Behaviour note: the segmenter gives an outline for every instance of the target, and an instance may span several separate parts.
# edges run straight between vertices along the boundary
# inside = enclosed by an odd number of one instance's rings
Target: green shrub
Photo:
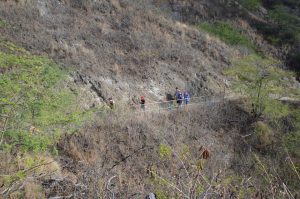
[[[253,43],[244,35],[238,30],[228,22],[224,22],[218,21],[220,22],[211,23],[205,22],[199,25],[200,28],[212,34],[217,37],[218,37],[223,41],[231,45],[245,46],[249,48],[250,49],[254,49],[255,47]]]
[[[277,29],[273,30],[271,31],[273,32],[268,33],[267,37],[272,43],[276,45],[280,44],[289,43],[293,45],[295,43],[300,41],[299,35],[300,33],[300,17],[296,16],[289,7],[282,5],[276,5],[269,13],[269,18],[273,20],[274,22],[278,24],[278,25]]]
[[[169,145],[164,144],[160,144],[159,149],[159,154],[160,158],[166,157],[166,158],[170,159],[171,157],[171,149]]]
[[[277,100],[269,99],[266,100],[265,105],[264,114],[270,118],[275,119],[279,119],[288,116],[291,112],[288,105],[284,104],[281,102]]]
[[[289,153],[293,155],[294,156],[298,156],[296,157],[300,158],[300,144],[299,146],[300,140],[300,108],[296,109],[292,109],[291,111],[292,127],[292,131],[288,133],[283,136],[283,145],[285,146]]]
[[[5,27],[6,23],[3,19],[0,18],[0,28]]]
[[[155,192],[157,199],[168,199],[169,198],[167,193],[163,191],[159,190],[156,190]]]
[[[297,92],[295,93],[292,88],[289,88],[289,85],[292,84],[294,73],[282,70],[277,67],[280,63],[279,61],[272,58],[263,58],[257,55],[253,54],[242,58],[233,62],[234,66],[225,72],[228,75],[235,77],[235,80],[233,84],[233,87],[235,90],[247,95],[251,98],[253,113],[257,115],[264,114],[270,118],[274,119],[278,119],[287,116],[290,112],[288,106],[279,101],[274,99],[269,96],[274,96],[297,97]]]
[[[33,151],[35,152],[44,151],[58,139],[57,132],[61,132],[59,129],[82,121],[85,116],[76,104],[76,95],[64,86],[66,82],[67,73],[59,68],[57,65],[47,58],[38,56],[33,56],[24,50],[8,42],[0,42],[0,46],[6,51],[0,53],[0,124],[4,129],[3,135],[6,141],[3,145],[8,149],[17,146],[24,151]]]
[[[65,74],[56,66],[47,59],[42,57],[27,56],[2,53],[0,51],[0,61],[1,69],[5,71],[0,78],[0,91],[2,95],[0,99],[2,103],[2,114],[6,114],[10,115],[13,114],[10,118],[11,125],[16,126],[22,126],[22,124],[29,123],[37,125],[40,123],[39,118],[45,111],[47,115],[51,116],[52,111],[48,112],[49,107],[57,108],[56,98],[60,99],[60,103],[69,98],[61,99],[63,91],[55,88],[63,79]],[[56,116],[54,116],[55,120]]]
[[[256,10],[262,3],[261,0],[240,0],[241,5],[245,8],[252,11]]]
[[[286,6],[282,5],[276,5],[270,12],[269,17],[281,25],[288,26],[293,26],[298,32],[300,28],[300,18],[292,13],[290,8]]]
[[[292,155],[300,157],[300,131],[295,131],[297,132],[289,133],[283,137],[283,141],[284,145]]]
[[[299,130],[300,132],[300,108],[296,109],[292,109],[292,116],[294,121],[295,121],[293,125],[295,130]]]
[[[55,136],[46,135],[42,134],[34,135],[28,132],[16,131],[5,131],[4,135],[6,139],[12,146],[16,146],[22,150],[22,152],[29,152],[27,151],[39,152],[46,151],[50,145],[54,144],[55,140],[56,142]]]
[[[3,183],[5,184],[9,184],[9,185],[19,180],[21,180],[25,178],[26,177],[26,173],[23,171],[19,171],[14,174],[12,175],[7,175],[3,177]]]

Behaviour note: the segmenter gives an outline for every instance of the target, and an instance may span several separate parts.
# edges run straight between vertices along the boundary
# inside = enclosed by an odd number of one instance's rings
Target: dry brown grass
[[[149,90],[149,81],[159,82],[160,96],[178,84],[189,87],[194,90],[193,95],[206,94],[205,87],[213,93],[209,83],[202,82],[203,88],[198,84],[194,84],[193,89],[190,85],[183,85],[188,82],[197,82],[198,80],[195,74],[204,71],[208,71],[213,66],[221,70],[229,63],[222,58],[230,59],[235,50],[231,47],[207,38],[205,34],[196,29],[182,23],[177,23],[162,15],[150,6],[148,1],[138,2],[130,1],[126,2],[117,0],[107,1],[77,1],[65,0],[58,6],[54,3],[47,3],[46,22],[33,11],[41,6],[32,3],[22,9],[14,7],[10,9],[3,9],[5,16],[12,16],[11,21],[22,25],[19,32],[7,30],[7,37],[15,41],[25,42],[24,46],[37,52],[42,51],[48,54],[57,61],[79,70],[81,74],[89,76],[92,81],[99,81],[99,79],[109,77],[113,80],[117,80],[109,90],[108,95],[120,96],[126,92],[136,91],[136,95],[142,90]],[[119,66],[118,73],[113,69],[115,64]],[[30,30],[30,33],[23,34],[22,30]],[[7,5],[1,2],[1,9]],[[20,40],[20,34],[26,37]],[[41,26],[46,31],[40,31]],[[145,7],[136,9],[140,5]],[[124,82],[130,85],[125,87]],[[49,34],[55,30],[55,34]],[[34,40],[31,35],[36,36]],[[83,11],[89,9],[89,12]],[[22,16],[28,16],[26,19]]]
[[[3,195],[0,196],[11,198],[45,198],[45,193],[41,185],[41,181],[49,179],[54,177],[57,178],[61,177],[61,171],[59,163],[54,160],[49,154],[34,154],[26,153],[20,154],[15,157],[6,152],[5,154],[7,158],[3,158],[0,165],[1,173],[0,183],[1,185],[0,191]]]
[[[118,10],[121,10],[122,8],[120,4],[119,0],[111,0],[112,5]]]
[[[110,112],[96,122],[97,126],[84,129],[79,135],[71,135],[66,137],[59,145],[60,151],[75,160],[74,165],[70,166],[69,171],[75,173],[79,171],[82,173],[76,176],[80,182],[84,182],[90,187],[89,194],[93,194],[97,193],[106,198],[114,192],[116,197],[144,196],[149,191],[154,190],[160,185],[155,181],[151,180],[151,173],[149,173],[149,168],[154,168],[156,174],[165,179],[169,179],[174,183],[187,183],[191,187],[191,182],[182,167],[180,160],[187,163],[188,168],[190,172],[194,169],[201,157],[200,145],[209,150],[211,157],[208,161],[202,161],[203,167],[212,168],[224,168],[224,163],[219,159],[222,159],[221,151],[228,151],[227,158],[231,156],[230,154],[235,146],[234,141],[237,131],[226,122],[231,116],[231,120],[244,119],[233,114],[228,118],[223,118],[225,109],[219,112],[220,108],[218,105],[212,105],[208,107],[191,107],[190,111],[180,110],[175,110],[171,112],[152,113],[136,112],[134,113],[128,110],[116,110],[122,112]],[[170,146],[172,150],[172,155],[170,160],[160,158],[159,149],[161,144]],[[82,157],[87,158],[86,151],[95,151],[96,155],[92,162],[86,161],[79,161]],[[163,185],[170,195],[175,192],[173,187]],[[114,176],[112,183],[111,191],[107,190],[108,180]],[[75,153],[70,154],[70,148],[71,142],[76,148]],[[185,192],[188,192],[187,188],[178,186]],[[233,111],[229,104],[227,111]],[[230,158],[225,160],[230,165]],[[176,179],[172,178],[175,174]],[[181,155],[185,152],[185,156]],[[101,194],[98,190],[102,190]],[[227,129],[223,131],[220,129]]]
[[[17,192],[13,192],[13,193],[9,195],[9,199],[21,199],[23,197],[23,193],[20,191],[15,191]]]
[[[29,199],[40,199],[45,198],[45,196],[42,186],[38,183],[32,182],[28,181],[30,182],[26,182],[24,186],[24,190],[25,194],[24,193],[24,198]]]
[[[258,148],[263,149],[268,146],[269,146],[274,143],[275,139],[275,133],[273,132],[274,130],[269,127],[268,124],[265,123],[261,121],[259,121],[254,124],[254,126],[255,130],[257,139],[258,139],[258,142],[256,146]]]
[[[178,84],[186,86],[196,95],[204,95],[213,94],[217,89],[216,81],[221,83],[222,78],[215,78],[215,74],[220,77],[219,72],[230,65],[230,58],[241,55],[239,51],[198,30],[174,23],[151,10],[136,9],[135,5],[141,3],[144,7],[142,1],[121,1],[116,0],[106,1],[83,1],[63,0],[61,5],[48,3],[49,15],[42,17],[37,13],[34,1],[21,1],[18,7],[9,7],[12,1],[0,2],[1,17],[7,18],[10,23],[17,24],[18,31],[8,29],[2,32],[6,38],[20,43],[25,47],[37,53],[51,53],[51,57],[64,65],[73,66],[82,74],[89,76],[88,80],[98,82],[100,77],[109,77],[116,80],[111,91],[104,94],[119,96],[124,99],[128,99],[126,92],[136,91],[136,95],[149,88],[149,82],[162,82],[159,90],[170,91]],[[111,189],[118,198],[144,197],[146,193],[162,187],[170,196],[175,194],[174,187],[160,181],[151,181],[152,174],[147,171],[152,167],[159,177],[169,181],[186,194],[191,182],[186,171],[194,173],[196,164],[200,158],[199,149],[202,145],[210,151],[211,157],[206,163],[205,176],[211,180],[216,179],[215,173],[217,169],[231,168],[233,156],[238,152],[246,150],[249,145],[244,144],[239,133],[244,135],[248,134],[247,124],[248,114],[229,103],[192,108],[187,112],[181,110],[159,114],[151,113],[128,114],[122,103],[116,107],[118,112],[111,112],[101,116],[90,126],[80,130],[79,134],[67,135],[58,145],[60,153],[60,165],[54,161],[53,164],[40,166],[37,171],[38,175],[46,175],[58,170],[56,179],[42,179],[47,189],[46,195],[72,194],[87,193],[91,199],[100,196],[107,197],[112,194],[108,189],[108,180],[116,176],[111,182],[114,186]],[[2,171],[10,175],[19,169],[31,168],[19,159],[19,165],[8,157],[1,166]],[[159,149],[162,143],[172,149],[170,159],[160,158]],[[63,168],[65,179],[59,181],[61,164]],[[53,161],[51,157],[45,157],[37,161]],[[210,81],[202,81],[200,73],[206,77]],[[206,190],[210,188],[210,183],[203,183]],[[268,136],[263,135],[263,140],[268,140]],[[75,40],[75,44],[79,44],[78,49],[73,46]],[[193,1],[180,1],[189,4]],[[217,195],[223,191],[216,190]],[[186,163],[184,167],[180,160]],[[228,188],[230,193],[234,189]],[[144,56],[139,58],[139,53]],[[15,195],[20,194],[15,190]]]

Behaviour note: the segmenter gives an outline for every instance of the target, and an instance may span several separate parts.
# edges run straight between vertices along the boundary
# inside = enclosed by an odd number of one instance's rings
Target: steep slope
[[[245,9],[245,1],[234,2],[229,0],[191,1],[172,0],[150,1],[116,0],[52,0],[17,0],[0,2],[0,125],[1,129],[0,152],[0,195],[6,198],[143,198],[152,191],[160,198],[295,198],[299,192],[299,169],[300,111],[299,107],[300,85],[295,79],[295,73],[282,70],[286,65],[282,62],[291,48],[272,45],[256,24],[273,25],[264,15],[265,7],[255,6],[254,11]],[[173,94],[175,86],[190,91],[192,97],[204,97],[193,101],[189,106],[178,108],[166,101],[167,94]],[[140,95],[146,95],[146,111],[141,111],[137,100]],[[110,110],[105,104],[111,95],[116,100],[116,109]]]
[[[230,58],[240,55],[238,51],[214,39],[194,28],[188,27],[183,24],[169,20],[150,9],[146,10],[136,9],[134,4],[123,1],[97,1],[93,3],[83,3],[79,1],[53,1],[49,2],[43,1],[26,1],[17,3],[10,1],[1,3],[1,12],[2,18],[11,24],[11,28],[6,28],[2,34],[6,39],[16,41],[32,52],[40,54],[49,55],[57,61],[78,71],[80,76],[88,76],[88,79],[101,85],[101,97],[106,98],[110,95],[116,96],[119,100],[128,98],[128,94],[133,95],[145,94],[154,99],[165,98],[165,92],[173,91],[176,86],[190,90],[193,95],[207,94],[216,92],[219,87],[212,82],[205,82],[200,78],[205,75],[209,80],[218,78],[220,83],[222,81],[217,72],[228,66]]]
[[[300,23],[299,2],[292,0],[278,0],[274,1],[264,0],[241,0],[235,1],[229,0],[221,1],[217,0],[207,1],[192,1],[168,0],[166,1],[156,1],[159,6],[163,7],[169,7],[171,11],[170,16],[174,19],[182,22],[196,25],[208,21],[212,22],[219,21],[229,21],[234,24],[237,29],[247,35],[257,46],[257,50],[266,53],[271,53],[276,57],[286,61],[287,68],[300,72],[299,61],[299,45]]]

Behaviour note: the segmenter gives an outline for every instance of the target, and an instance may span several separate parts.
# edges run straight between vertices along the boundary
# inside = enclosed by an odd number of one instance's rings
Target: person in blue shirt
[[[177,101],[177,102],[179,108],[182,104],[183,100],[183,96],[181,92],[179,90]]]
[[[179,90],[177,86],[176,89],[174,96],[174,97],[176,101],[179,97],[180,90]]]
[[[184,99],[186,106],[190,101],[190,96],[188,92],[186,91],[184,91]]]

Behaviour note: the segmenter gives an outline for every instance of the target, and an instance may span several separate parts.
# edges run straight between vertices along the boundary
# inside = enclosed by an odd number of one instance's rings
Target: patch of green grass
[[[53,133],[50,135],[45,135],[44,133],[34,134],[31,133],[26,131],[6,131],[4,134],[6,140],[9,144],[9,146],[5,146],[5,148],[9,150],[12,147],[18,147],[23,152],[27,152],[31,151],[36,153],[48,150],[48,147],[55,143],[58,139]]]
[[[259,176],[262,170],[266,174],[265,168],[273,167],[279,170],[277,174],[270,171],[268,179],[264,177],[259,181],[262,186],[269,186],[269,179],[279,174],[280,178],[287,182],[287,186],[293,188],[300,187],[294,182],[298,180],[294,170],[299,168],[298,160],[300,156],[300,109],[294,105],[288,103],[284,103],[276,99],[282,97],[288,97],[300,99],[300,97],[294,86],[295,82],[295,73],[280,69],[281,62],[270,57],[261,57],[255,53],[241,58],[233,62],[233,67],[224,72],[233,78],[232,85],[233,89],[249,97],[251,112],[256,120],[254,128],[254,132],[249,139],[250,143],[255,146],[264,153],[263,157],[267,159],[267,163],[270,159],[278,161],[278,165],[265,164],[259,157],[255,155],[256,163],[256,168],[253,176]],[[295,161],[295,165],[296,169],[292,169],[286,158],[286,154],[283,149],[286,149]],[[242,192],[242,198],[247,198]]]
[[[163,191],[159,190],[157,190],[155,191],[157,199],[168,199],[169,198],[167,193]]]
[[[165,157],[169,159],[171,158],[171,147],[168,145],[164,144],[160,144],[159,149],[159,154],[160,158],[161,158]]]
[[[5,27],[6,23],[3,19],[0,18],[0,28],[1,28]]]
[[[255,45],[244,35],[236,28],[228,22],[224,22],[218,21],[220,22],[211,23],[205,22],[199,25],[200,28],[215,36],[219,38],[226,43],[231,45],[240,46],[245,46],[250,49],[255,49]]]
[[[275,45],[278,45],[286,43],[293,44],[300,41],[300,19],[297,15],[293,14],[293,11],[289,7],[279,4],[280,5],[275,5],[274,8],[269,11],[269,18],[273,20],[274,22],[278,24],[278,26],[277,30],[273,30],[269,33],[267,38]]]
[[[11,42],[7,41],[1,41],[0,39],[0,49],[8,53],[14,54],[18,54],[29,55],[30,53],[25,50],[25,49],[18,46],[17,46]]]
[[[0,124],[4,129],[3,135],[5,139],[4,148],[18,147],[24,151],[32,151],[37,152],[47,150],[49,146],[59,139],[59,133],[63,128],[78,124],[82,122],[86,116],[76,105],[76,95],[65,86],[67,75],[66,71],[61,70],[58,66],[46,57],[35,56],[31,55],[24,50],[10,43],[1,43],[3,48],[5,48],[5,52],[0,52]],[[72,128],[68,128],[70,131]]]
[[[288,105],[284,104],[281,102],[277,100],[269,99],[267,99],[265,107],[264,114],[268,116],[270,118],[278,119],[281,118],[288,116],[291,112],[289,111],[291,111]]]
[[[4,184],[8,184],[10,185],[15,182],[19,180],[21,180],[25,178],[26,177],[26,173],[23,171],[19,171],[15,173],[16,174],[4,176],[3,180]]]
[[[287,104],[285,104],[278,100],[274,99],[274,96],[283,97],[282,96],[300,99],[299,93],[296,88],[291,87],[293,84],[295,74],[291,72],[283,70],[279,68],[280,62],[277,60],[270,58],[263,58],[257,55],[251,55],[235,61],[233,67],[225,72],[228,75],[234,77],[233,89],[242,93],[250,97],[253,108],[258,107],[258,109],[271,126],[276,129],[276,132],[287,131],[283,129],[292,129],[286,134],[282,135],[283,146],[287,148],[290,153],[299,157],[300,157],[300,150],[299,146],[300,138],[300,112],[299,108],[291,107]],[[271,131],[267,124],[259,123],[260,125],[256,126],[256,132],[262,143],[269,144]],[[283,123],[288,117],[289,124]],[[266,76],[262,79],[262,75]]]
[[[234,88],[235,90],[247,93],[251,93],[248,89],[254,88],[258,80],[262,75],[266,76],[264,88],[269,94],[287,96],[292,93],[297,95],[297,93],[293,88],[289,88],[292,83],[293,85],[293,80],[295,75],[293,72],[287,71],[279,68],[282,63],[280,61],[270,57],[264,58],[256,54],[252,54],[239,59],[238,59],[233,62],[233,67],[225,71],[225,74],[235,77],[236,80],[234,84]],[[291,89],[294,92],[290,92]],[[256,92],[255,90],[252,91]]]
[[[278,23],[282,25],[289,26],[294,26],[298,32],[300,28],[300,18],[292,13],[289,7],[282,5],[276,5],[270,12],[269,17],[274,20]]]
[[[239,0],[240,4],[245,8],[251,11],[253,11],[257,9],[262,3],[261,0]]]
[[[299,108],[297,109],[293,109],[291,114],[293,123],[292,124],[292,128],[293,128],[292,132],[288,133],[283,136],[283,143],[286,148],[287,148],[288,152],[294,156],[298,156],[296,157],[300,158],[300,119],[300,110]],[[299,166],[299,170],[300,172],[300,168]],[[298,165],[300,166],[299,163]]]
[[[291,86],[293,83],[295,74],[291,72],[283,70],[277,67],[281,65],[280,61],[276,60],[272,58],[263,58],[257,55],[253,54],[235,61],[232,68],[228,69],[225,73],[235,78],[235,80],[232,85],[235,90],[249,96],[251,99],[254,111],[256,113],[262,114],[262,113],[270,118],[277,119],[284,117],[290,114],[290,110],[287,105],[286,105],[270,96],[287,97],[297,97],[297,94]]]
[[[294,156],[296,156],[300,157],[300,131],[296,131],[296,132],[289,133],[284,136],[283,139],[284,146],[286,147],[289,152],[290,153]]]

